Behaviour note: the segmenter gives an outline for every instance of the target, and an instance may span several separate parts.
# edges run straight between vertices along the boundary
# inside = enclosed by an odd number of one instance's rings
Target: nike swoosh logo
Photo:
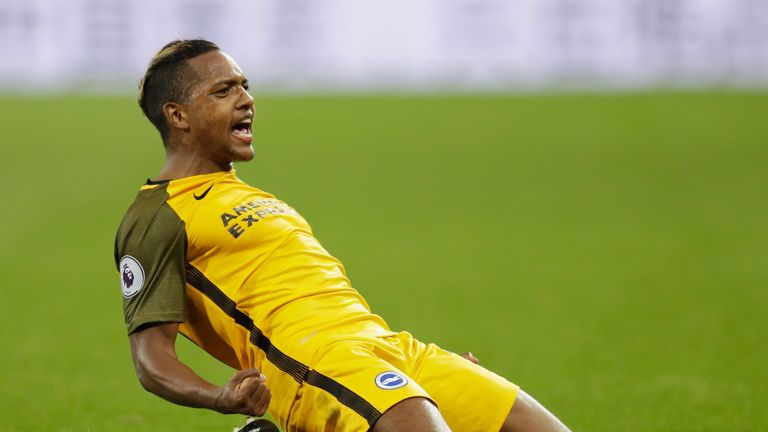
[[[194,198],[197,200],[202,200],[206,196],[213,186],[213,184],[211,184],[201,195],[193,194]]]

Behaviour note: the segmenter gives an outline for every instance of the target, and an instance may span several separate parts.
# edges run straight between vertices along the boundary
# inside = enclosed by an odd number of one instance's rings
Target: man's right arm
[[[175,343],[178,332],[179,323],[163,323],[147,326],[130,334],[130,343],[135,369],[142,386],[148,391],[176,404],[192,407],[205,408],[228,414],[235,413],[256,416],[264,416],[271,398],[271,394],[265,383],[266,378],[258,369],[250,368],[236,372],[225,386],[220,387],[206,381],[178,359],[175,349]]]

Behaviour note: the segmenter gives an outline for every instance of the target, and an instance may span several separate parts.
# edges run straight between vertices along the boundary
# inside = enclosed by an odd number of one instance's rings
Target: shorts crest
[[[402,375],[396,372],[388,371],[380,374],[376,376],[375,381],[376,385],[380,388],[386,390],[392,390],[404,387],[409,381]]]

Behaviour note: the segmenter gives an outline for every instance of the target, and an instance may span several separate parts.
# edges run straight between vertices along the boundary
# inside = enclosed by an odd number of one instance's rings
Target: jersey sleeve
[[[187,240],[183,222],[164,201],[164,187],[159,190],[142,191],[124,218],[117,235],[115,243],[115,259],[122,289],[124,317],[128,335],[150,323],[177,322],[184,322],[185,271]]]

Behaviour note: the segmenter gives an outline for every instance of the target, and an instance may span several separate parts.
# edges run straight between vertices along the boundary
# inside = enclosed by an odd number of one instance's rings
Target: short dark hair
[[[144,76],[139,83],[139,92],[138,103],[143,112],[150,121],[159,131],[164,143],[166,143],[170,131],[162,107],[169,102],[186,102],[190,96],[189,91],[195,78],[186,61],[208,52],[221,49],[212,42],[202,39],[195,39],[185,40],[179,39],[168,43],[154,55]]]

